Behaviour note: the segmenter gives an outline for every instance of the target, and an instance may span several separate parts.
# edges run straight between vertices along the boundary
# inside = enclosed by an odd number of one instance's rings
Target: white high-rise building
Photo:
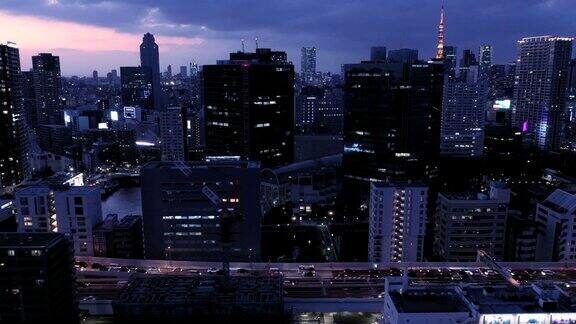
[[[539,228],[544,229],[538,235],[536,251],[536,261],[564,261],[571,262],[576,259],[576,194],[557,189],[542,202],[537,204],[536,213],[536,220],[539,225]]]
[[[564,114],[569,65],[571,57],[573,42],[572,38],[545,36],[524,38],[518,42],[518,58],[516,68],[513,108],[514,120],[514,126],[520,128],[525,135],[527,142],[541,149],[557,149],[561,143],[564,124]]]
[[[55,232],[69,234],[74,244],[75,255],[93,256],[93,241],[92,232],[93,226],[102,220],[101,195],[99,186],[73,186],[54,189],[42,185],[23,188],[16,192],[16,204],[18,228],[18,232],[26,233]]]
[[[162,161],[185,161],[184,152],[184,134],[182,117],[182,109],[179,107],[168,107],[165,111],[161,112],[160,121],[160,133],[162,141],[161,144],[161,157]]]
[[[18,232],[58,232],[54,199],[54,192],[47,187],[43,186],[34,186],[16,190],[15,203],[18,217],[17,220],[17,228]]]
[[[368,257],[370,262],[409,262],[422,261],[425,230],[425,222],[427,211],[427,200],[428,188],[420,184],[394,184],[372,183],[370,194],[369,221],[369,248]]]

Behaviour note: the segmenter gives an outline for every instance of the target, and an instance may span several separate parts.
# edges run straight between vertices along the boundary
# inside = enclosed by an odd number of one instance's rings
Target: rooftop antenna
[[[257,50],[258,48],[258,37],[255,37],[255,44]]]
[[[243,37],[241,40],[242,51],[244,54],[245,50],[245,43]]]

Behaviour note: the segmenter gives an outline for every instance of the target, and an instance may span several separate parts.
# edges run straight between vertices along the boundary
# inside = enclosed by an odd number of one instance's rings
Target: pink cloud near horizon
[[[100,55],[106,56],[112,53],[124,53],[131,57],[138,52],[142,38],[142,34],[121,32],[110,28],[24,15],[16,15],[0,10],[0,20],[2,24],[0,31],[0,42],[14,41],[21,50],[21,60],[24,67],[28,66],[27,61],[24,56],[33,55],[40,52],[52,52],[56,55],[68,55],[72,52],[81,52],[89,56]],[[185,46],[201,45],[205,40],[198,37],[180,37],[156,35],[156,41],[159,45],[161,52],[169,52],[171,47],[178,48]],[[66,68],[63,66],[63,74]]]

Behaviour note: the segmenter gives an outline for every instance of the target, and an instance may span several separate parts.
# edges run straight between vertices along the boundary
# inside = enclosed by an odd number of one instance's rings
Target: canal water
[[[141,188],[138,186],[134,186],[130,187],[123,187],[113,193],[102,201],[102,207],[103,219],[109,214],[117,214],[120,219],[127,215],[142,215],[141,198]]]

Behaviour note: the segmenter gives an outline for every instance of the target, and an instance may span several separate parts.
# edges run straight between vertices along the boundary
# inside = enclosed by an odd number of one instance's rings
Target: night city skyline
[[[182,3],[178,1],[82,1],[48,0],[21,1],[3,0],[0,4],[0,20],[7,23],[0,33],[0,39],[16,42],[27,57],[40,52],[50,52],[63,57],[62,74],[66,76],[74,75],[87,76],[95,69],[102,72],[138,62],[137,46],[141,33],[150,32],[156,35],[162,54],[160,64],[163,71],[168,64],[179,66],[194,61],[199,64],[209,64],[224,53],[241,50],[240,39],[245,39],[247,49],[253,49],[255,36],[259,38],[260,47],[281,48],[288,52],[289,58],[299,68],[299,49],[303,46],[315,46],[318,50],[318,70],[340,72],[340,64],[366,59],[368,55],[366,48],[373,46],[386,46],[390,48],[414,48],[419,50],[423,57],[433,57],[435,49],[434,37],[438,21],[439,1],[375,1],[276,1],[268,2],[252,1],[241,4],[237,1]],[[556,34],[571,35],[576,28],[576,22],[571,18],[576,12],[570,0],[455,1],[446,1],[446,45],[475,49],[487,42],[494,46],[494,62],[502,64],[514,61],[518,39],[528,36]],[[22,68],[28,68],[31,63],[23,59]],[[86,67],[86,61],[94,62]]]
[[[576,324],[576,101],[575,0],[199,0],[0,0],[0,324],[282,323],[291,324]]]

